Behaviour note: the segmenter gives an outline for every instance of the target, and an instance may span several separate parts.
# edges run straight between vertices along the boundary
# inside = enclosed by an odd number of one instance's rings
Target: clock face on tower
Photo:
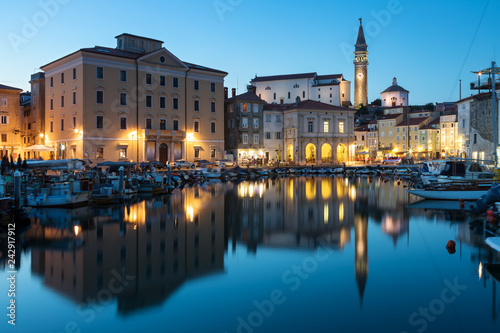
[[[358,80],[359,79],[362,79],[363,77],[363,73],[359,72],[357,75]]]

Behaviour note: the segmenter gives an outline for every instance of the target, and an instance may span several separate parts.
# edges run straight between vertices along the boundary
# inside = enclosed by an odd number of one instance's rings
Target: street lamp
[[[188,158],[189,147],[188,149],[189,145],[189,142],[193,140],[194,136],[194,134],[192,133],[187,133],[186,136],[186,160],[190,160]]]

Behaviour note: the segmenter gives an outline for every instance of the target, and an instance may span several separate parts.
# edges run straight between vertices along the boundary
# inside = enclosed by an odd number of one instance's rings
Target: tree
[[[434,111],[434,107],[435,107],[433,103],[428,103],[424,105],[423,108],[427,110]]]
[[[362,104],[361,104],[357,112],[356,111],[356,115],[363,115],[368,113],[368,108]]]
[[[371,105],[376,106],[381,106],[382,102],[380,98],[379,98],[375,99],[375,100],[371,102]]]

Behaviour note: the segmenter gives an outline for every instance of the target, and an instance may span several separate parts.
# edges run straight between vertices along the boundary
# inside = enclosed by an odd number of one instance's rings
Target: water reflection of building
[[[252,183],[248,182],[240,183],[226,194],[226,219],[230,229],[234,249],[236,240],[242,241],[247,244],[249,251],[256,251],[257,244],[280,247],[306,247],[311,248],[318,247],[318,237],[332,246],[343,248],[346,243],[350,241],[350,230],[353,225],[354,203],[357,190],[342,178],[318,177],[274,179],[268,179]]]
[[[156,197],[110,211],[96,211],[88,226],[72,236],[81,239],[83,245],[77,248],[53,248],[49,247],[32,249],[32,270],[43,276],[45,284],[68,296],[77,302],[85,302],[111,294],[118,299],[119,312],[126,313],[143,307],[161,303],[180,285],[189,279],[216,272],[222,271],[224,266],[224,216],[222,192],[217,184],[209,187],[186,188],[181,191],[177,191],[171,196]],[[108,221],[95,222],[104,219]]]
[[[368,220],[358,215],[355,218],[354,226],[355,230],[355,272],[356,280],[358,288],[360,300],[360,306],[362,306],[364,293],[368,276]]]

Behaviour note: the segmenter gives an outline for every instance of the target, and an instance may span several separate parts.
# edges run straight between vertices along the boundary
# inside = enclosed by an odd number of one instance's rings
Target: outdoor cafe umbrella
[[[27,150],[38,151],[54,151],[54,148],[43,145],[37,144],[39,145],[35,145],[24,148]]]

